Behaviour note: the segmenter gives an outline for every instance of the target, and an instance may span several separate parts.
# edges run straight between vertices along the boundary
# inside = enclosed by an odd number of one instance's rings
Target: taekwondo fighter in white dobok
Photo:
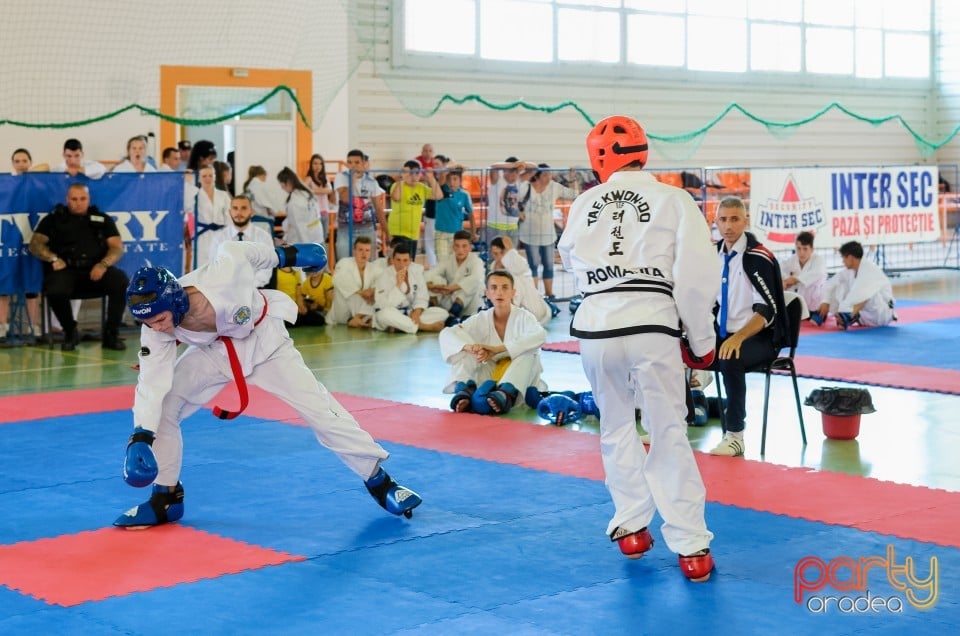
[[[247,406],[247,382],[260,387],[292,406],[312,429],[320,443],[331,450],[364,481],[369,493],[390,513],[409,517],[422,500],[417,494],[395,483],[379,464],[389,456],[312,374],[288,334],[283,321],[294,322],[297,315],[296,305],[283,292],[256,289],[254,279],[257,269],[300,266],[307,271],[320,270],[328,263],[322,245],[300,244],[273,249],[255,242],[230,242],[223,243],[214,260],[177,280],[166,268],[142,267],[132,276],[126,299],[132,315],[143,322],[139,359],[140,371],[133,410],[134,431],[128,443],[123,473],[128,484],[137,487],[153,486],[151,498],[120,516],[113,525],[138,529],[176,521],[184,515],[184,491],[180,478],[183,447],[180,422],[214,397],[231,380],[236,381],[240,397],[240,410],[230,412],[217,407],[213,411],[221,419],[232,419]],[[178,358],[178,341],[189,345]]]
[[[859,242],[851,241],[842,245],[839,249],[845,269],[839,272],[827,283],[822,301],[817,314],[811,317],[818,325],[823,323],[829,313],[834,313],[838,328],[845,330],[856,323],[866,327],[885,326],[897,319],[894,310],[895,302],[890,281],[880,267],[868,260],[863,260],[863,247]]]
[[[687,192],[658,182],[652,175],[641,171],[647,160],[647,137],[642,127],[630,117],[614,116],[600,121],[586,137],[591,164],[601,183],[583,193],[573,203],[558,246],[565,269],[573,272],[583,300],[573,319],[570,333],[580,339],[581,361],[600,412],[601,448],[606,484],[616,509],[606,531],[627,557],[638,558],[654,545],[647,527],[658,509],[663,519],[662,534],[670,550],[678,554],[681,570],[690,581],[707,581],[715,563],[708,549],[713,535],[705,526],[705,488],[686,434],[686,396],[684,364],[695,369],[709,368],[716,354],[712,309],[720,288],[720,270],[703,215]],[[635,408],[641,409],[651,440],[649,453],[644,450],[635,422]]]
[[[454,393],[450,406],[456,412],[475,412],[481,414],[504,414],[516,403],[519,392],[535,386],[538,391],[546,391],[546,386],[541,377],[540,349],[546,340],[546,331],[529,311],[513,304],[515,292],[513,275],[502,270],[495,270],[486,275],[486,295],[493,306],[476,314],[460,324],[445,328],[439,335],[441,355],[452,366],[448,383],[443,393]]]

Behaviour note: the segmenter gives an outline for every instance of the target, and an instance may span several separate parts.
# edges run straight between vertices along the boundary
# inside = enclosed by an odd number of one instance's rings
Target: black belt
[[[672,284],[664,281],[628,281],[607,289],[594,292],[586,292],[582,294],[584,298],[594,295],[603,293],[622,292],[635,292],[658,293],[672,297]]]

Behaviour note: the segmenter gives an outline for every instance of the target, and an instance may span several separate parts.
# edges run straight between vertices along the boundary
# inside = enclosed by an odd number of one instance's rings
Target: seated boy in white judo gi
[[[894,310],[894,300],[891,283],[880,267],[868,260],[863,260],[863,246],[858,242],[852,241],[841,245],[840,252],[845,268],[828,281],[819,310],[811,317],[814,322],[821,325],[830,312],[835,315],[838,328],[845,330],[854,323],[869,327],[887,325],[896,318]]]
[[[486,275],[486,295],[493,306],[469,318],[461,324],[445,328],[440,334],[439,340],[442,358],[452,366],[445,393],[454,393],[450,408],[457,412],[474,412],[482,414],[504,414],[516,403],[519,393],[534,385],[542,391],[547,389],[541,378],[542,370],[539,351],[546,340],[546,332],[530,311],[512,304],[516,293],[512,274],[502,270],[495,270]]]

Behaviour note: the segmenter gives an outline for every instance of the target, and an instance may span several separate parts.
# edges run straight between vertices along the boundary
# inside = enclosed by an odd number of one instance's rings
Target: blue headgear
[[[142,267],[133,275],[127,290],[127,303],[133,316],[140,321],[157,315],[165,311],[171,311],[174,325],[179,325],[183,317],[189,309],[189,302],[188,295],[172,273],[163,267]],[[131,297],[139,295],[156,296],[151,300],[131,304]]]

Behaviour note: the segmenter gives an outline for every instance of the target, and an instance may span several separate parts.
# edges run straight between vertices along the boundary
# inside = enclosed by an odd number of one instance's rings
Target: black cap
[[[190,150],[192,149],[192,145],[190,141],[188,140],[182,140],[178,142],[178,149],[183,150]]]

